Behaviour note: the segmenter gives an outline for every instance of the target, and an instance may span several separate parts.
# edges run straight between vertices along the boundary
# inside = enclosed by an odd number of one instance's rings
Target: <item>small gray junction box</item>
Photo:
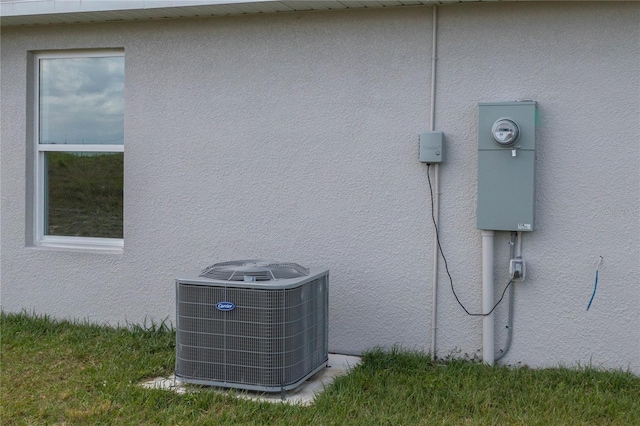
[[[431,131],[429,132],[420,133],[419,138],[419,161],[426,163],[441,163],[443,156],[443,132],[439,131]]]
[[[479,103],[478,131],[477,219],[477,228],[483,230],[526,231],[533,231],[535,227],[534,214],[535,186],[535,133],[537,106],[535,101],[522,101],[518,102]]]

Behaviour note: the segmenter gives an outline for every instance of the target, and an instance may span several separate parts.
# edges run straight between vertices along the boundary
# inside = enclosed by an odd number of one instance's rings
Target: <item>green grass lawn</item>
[[[413,352],[372,350],[363,356],[363,362],[347,375],[339,378],[309,407],[247,401],[209,391],[179,395],[169,391],[142,388],[138,384],[145,379],[172,374],[174,364],[174,331],[162,325],[113,328],[61,321],[21,314],[2,314],[1,371],[1,425],[107,425],[213,425],[236,424],[323,425],[605,425],[640,425],[640,378],[624,372],[603,372],[591,368],[534,370],[527,368],[488,367],[475,362],[463,361],[434,362],[427,356]]]

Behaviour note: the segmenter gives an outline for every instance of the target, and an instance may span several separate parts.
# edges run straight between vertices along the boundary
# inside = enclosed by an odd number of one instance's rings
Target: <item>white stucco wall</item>
[[[331,268],[330,350],[356,354],[373,346],[397,344],[428,350],[430,338],[432,229],[425,166],[417,161],[417,133],[428,129],[432,7],[301,13],[168,21],[32,27],[2,29],[1,283],[2,308],[114,323],[174,319],[174,275],[223,260],[266,257]],[[524,237],[523,252],[528,268],[528,280],[516,288],[514,341],[505,362],[536,366],[581,363],[640,370],[640,333],[638,269],[640,262],[640,129],[640,4],[574,3],[455,4],[439,8],[436,128],[446,133],[446,160],[441,169],[441,239],[458,294],[471,311],[480,309],[480,238],[475,226],[477,102],[534,98],[539,104],[536,231]],[[27,230],[31,166],[27,156],[32,144],[27,138],[27,51],[103,47],[124,47],[126,58],[125,184],[125,247],[122,255],[55,251],[31,247]],[[456,351],[472,354],[481,348],[481,319],[466,316],[453,299],[443,267],[439,279],[438,351],[441,356]],[[506,282],[508,233],[499,233],[496,242],[496,297]],[[603,256],[598,293],[590,310],[586,312],[597,256]],[[497,349],[503,345],[506,303],[496,311]],[[495,27],[496,13],[510,24]]]
[[[536,365],[552,362],[615,365],[640,371],[640,321],[637,308],[640,301],[640,237],[638,232],[640,201],[640,4],[614,4],[524,4],[490,7],[482,5],[442,8],[440,26],[437,127],[448,133],[448,164],[442,168],[442,231],[446,235],[451,269],[459,275],[467,259],[477,257],[478,239],[474,232],[475,160],[475,100],[533,99],[539,102],[539,126],[537,130],[537,231],[525,235],[523,249],[530,278],[516,287],[514,344],[505,362]],[[479,321],[465,319],[443,285],[440,299],[444,312],[439,331],[441,346],[450,347],[461,341],[471,341],[479,332]],[[502,257],[498,256],[497,291],[502,289],[508,259],[505,234]],[[603,256],[597,295],[588,313],[585,309],[593,288],[595,266],[599,255]],[[498,32],[491,26],[497,12],[513,25]],[[457,279],[462,292],[470,295],[479,288],[475,277],[465,288],[464,279]],[[497,332],[504,330],[506,311],[502,306],[495,323]],[[518,53],[513,59],[504,54],[505,50]],[[613,137],[613,128],[620,130],[620,137]],[[460,324],[469,324],[469,332]]]

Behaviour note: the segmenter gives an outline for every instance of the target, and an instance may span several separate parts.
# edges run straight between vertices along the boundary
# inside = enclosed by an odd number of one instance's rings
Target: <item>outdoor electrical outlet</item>
[[[525,277],[525,263],[522,258],[518,257],[510,260],[509,271],[510,279],[515,282],[520,282],[524,281]]]

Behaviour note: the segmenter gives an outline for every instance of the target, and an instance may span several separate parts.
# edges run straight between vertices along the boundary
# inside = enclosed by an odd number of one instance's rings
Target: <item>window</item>
[[[35,225],[36,244],[44,246],[102,248],[122,248],[123,242],[124,109],[124,55],[122,51],[102,51],[98,52],[44,53],[35,55],[36,62],[35,119],[36,158]]]

